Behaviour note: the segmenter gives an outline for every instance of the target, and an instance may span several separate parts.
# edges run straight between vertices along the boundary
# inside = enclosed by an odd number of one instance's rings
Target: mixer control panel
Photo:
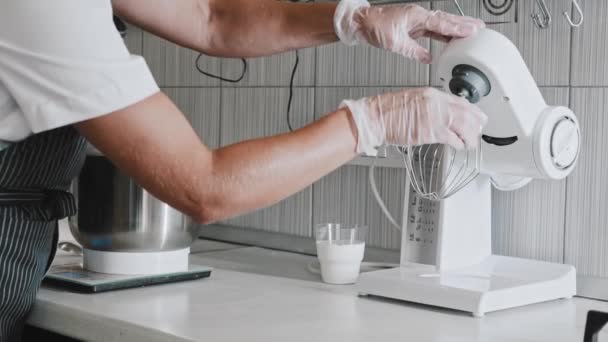
[[[423,198],[418,195],[412,187],[410,187],[409,201],[408,206],[407,239],[407,247],[408,255],[407,260],[411,262],[426,264],[434,264],[436,256],[437,235],[437,231],[439,216],[440,203]]]

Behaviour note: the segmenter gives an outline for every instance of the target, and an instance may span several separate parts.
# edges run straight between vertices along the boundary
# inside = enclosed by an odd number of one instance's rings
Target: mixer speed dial
[[[577,159],[580,143],[580,137],[578,125],[570,118],[564,117],[556,124],[552,134],[550,146],[551,154],[555,166],[562,169],[566,169],[572,166]]]
[[[572,171],[578,159],[580,150],[581,140],[579,124],[575,116],[570,109],[563,107],[548,107],[541,116],[540,120],[537,122],[536,131],[534,137],[534,157],[537,167],[544,177],[551,179],[562,179],[569,175]]]

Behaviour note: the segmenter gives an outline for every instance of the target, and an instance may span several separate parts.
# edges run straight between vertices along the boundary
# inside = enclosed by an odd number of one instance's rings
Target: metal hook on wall
[[[575,8],[578,13],[579,17],[579,21],[576,23],[574,23],[570,15],[567,11],[564,12],[564,16],[565,16],[569,24],[573,27],[579,27],[583,24],[584,20],[584,16],[583,11],[577,0],[572,0]]]
[[[547,6],[545,2],[545,0],[536,0],[536,2],[541,11],[541,13],[535,13],[531,15],[532,18],[536,26],[540,29],[544,29],[548,28],[552,20],[552,18]]]
[[[461,6],[458,1],[459,0],[453,0],[454,3],[457,9],[461,16],[465,16],[465,14]]]

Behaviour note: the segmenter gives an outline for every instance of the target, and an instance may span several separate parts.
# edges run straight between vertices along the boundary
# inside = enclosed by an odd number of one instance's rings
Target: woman
[[[155,34],[208,55],[230,57],[255,57],[334,42],[338,39],[347,44],[367,43],[425,63],[431,63],[431,53],[416,42],[421,36],[444,40],[473,34],[484,25],[480,20],[428,11],[418,6],[370,7],[366,0],[344,0],[339,3],[298,4],[271,0],[62,0],[50,1],[21,0],[2,2],[0,13],[0,139],[3,143],[0,159],[0,341],[18,340],[23,323],[34,302],[36,292],[52,258],[57,220],[75,213],[74,199],[65,191],[83,163],[85,138],[151,193],[202,223],[208,223],[272,204],[302,189],[361,153],[374,154],[376,147],[385,144],[407,145],[411,144],[446,143],[461,148],[474,145],[486,120],[485,115],[462,99],[431,89],[414,89],[357,100],[346,100],[339,108],[322,119],[292,133],[257,139],[213,150],[204,146],[179,110],[157,87],[143,59],[129,54],[113,25],[113,12]]]

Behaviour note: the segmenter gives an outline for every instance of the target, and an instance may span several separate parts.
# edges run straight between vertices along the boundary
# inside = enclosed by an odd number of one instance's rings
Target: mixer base
[[[480,317],[489,312],[558,299],[570,298],[576,294],[576,273],[574,267],[567,265],[524,259],[493,255],[479,264],[457,270],[436,273],[435,266],[417,264],[405,265],[392,269],[370,272],[361,274],[357,283],[357,289],[360,293],[470,312],[476,317]]]
[[[188,258],[191,248],[187,248],[173,251],[151,252],[114,252],[90,250],[85,248],[83,251],[84,258],[83,265],[86,270],[101,273],[123,275],[150,275],[163,274],[188,271]]]

